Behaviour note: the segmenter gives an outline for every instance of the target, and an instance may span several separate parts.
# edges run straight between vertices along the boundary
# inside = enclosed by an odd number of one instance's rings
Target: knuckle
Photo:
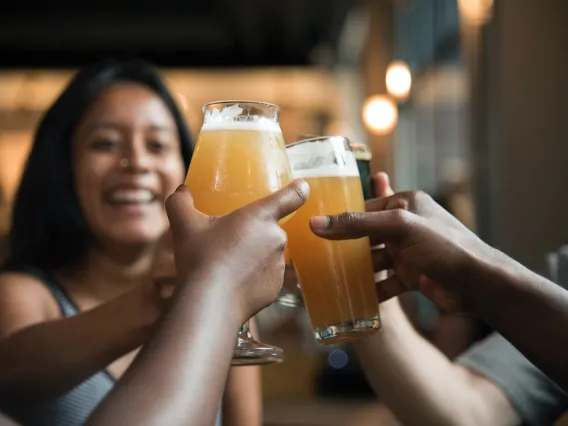
[[[425,192],[421,190],[417,190],[419,191],[413,191],[414,195],[413,200],[416,202],[422,202],[431,199],[430,195]]]
[[[301,201],[303,203],[307,202],[308,198],[308,193],[301,187],[307,185],[306,183],[298,183],[294,185],[293,184],[292,189],[297,199]]]
[[[421,190],[413,190],[405,193],[405,198],[410,202],[414,202],[418,197],[419,199]]]
[[[276,226],[273,233],[274,233],[274,237],[273,238],[275,242],[278,249],[280,250],[284,250],[288,242],[288,238],[286,232],[281,228],[278,226]]]
[[[335,217],[337,225],[343,228],[348,228],[352,226],[360,217],[360,214],[356,212],[345,212],[338,215]]]
[[[411,219],[412,214],[407,210],[402,208],[396,208],[398,209],[393,209],[391,214],[394,225],[398,227],[404,227],[408,225],[412,222],[412,217]]]
[[[415,190],[413,191],[407,191],[397,194],[392,200],[389,204],[389,208],[396,209],[413,210],[431,198],[427,193],[421,190]]]
[[[404,210],[408,209],[408,200],[406,199],[401,196],[401,197],[394,198],[390,204],[389,207],[390,208],[398,210]]]

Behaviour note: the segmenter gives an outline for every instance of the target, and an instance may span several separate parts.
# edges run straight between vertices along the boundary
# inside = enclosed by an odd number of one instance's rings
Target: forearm
[[[230,369],[225,389],[225,394],[223,400],[223,426],[262,426],[262,398],[261,367],[255,366],[237,366]],[[254,319],[250,319],[250,324],[251,332],[255,338],[258,338],[256,323]]]
[[[381,305],[383,324],[383,330],[372,337],[357,341],[355,348],[359,359],[371,384],[381,401],[385,402],[404,425],[422,425],[426,424],[445,425],[470,425],[483,424],[483,408],[477,404],[476,395],[467,379],[467,371],[458,366],[453,365],[444,355],[417,333],[407,319],[396,298]]]
[[[239,323],[223,285],[212,285],[210,277],[194,277],[191,285],[178,290],[167,313],[163,316],[152,339],[145,345],[134,363],[108,397],[99,407],[86,424],[90,426],[134,425],[139,424],[150,426],[183,424],[204,426],[214,424],[231,360]]]
[[[499,263],[499,268],[481,267],[475,275],[476,283],[471,285],[472,291],[468,296],[471,312],[483,320],[490,326],[499,332],[514,345],[530,360],[560,386],[568,390],[568,313],[568,291],[534,273],[511,259]]]
[[[153,319],[134,314],[133,309],[129,309],[129,302],[118,299],[73,317],[41,323],[24,329],[4,339],[0,344],[0,363],[3,367],[0,371],[0,400],[28,401],[49,399],[64,393],[104,368],[117,358],[141,345],[149,334]]]
[[[240,366],[231,368],[229,373],[223,401],[223,426],[262,426],[262,420],[261,372],[260,367],[254,366]]]

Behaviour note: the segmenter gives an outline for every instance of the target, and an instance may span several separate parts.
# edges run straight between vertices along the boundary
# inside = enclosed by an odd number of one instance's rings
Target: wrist
[[[470,259],[467,270],[461,275],[465,278],[463,296],[463,301],[467,311],[471,314],[478,317],[486,317],[496,310],[499,311],[508,298],[511,288],[520,279],[519,275],[526,275],[529,271],[523,266],[496,249],[489,247],[489,249],[483,257],[478,257]]]
[[[240,298],[233,283],[233,279],[224,272],[221,268],[207,267],[197,267],[186,273],[182,274],[178,277],[174,293],[172,297],[172,304],[180,304],[184,305],[188,303],[195,304],[204,308],[209,309],[218,317],[223,319],[225,326],[230,327],[236,327],[235,330],[245,321],[242,307],[239,302]]]
[[[137,347],[145,343],[152,333],[153,327],[160,315],[160,311],[157,305],[155,295],[155,291],[150,284],[144,284],[139,286],[106,304],[108,310],[106,316],[110,320],[115,324],[120,323],[120,329],[124,330],[124,336],[123,341],[125,345],[132,349]]]

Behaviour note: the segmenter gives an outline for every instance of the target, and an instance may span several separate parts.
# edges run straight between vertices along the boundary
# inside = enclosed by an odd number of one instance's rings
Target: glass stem
[[[252,340],[253,338],[251,332],[250,333],[249,321],[247,321],[243,324],[242,324],[240,328],[238,333],[238,337],[239,339],[248,340]]]

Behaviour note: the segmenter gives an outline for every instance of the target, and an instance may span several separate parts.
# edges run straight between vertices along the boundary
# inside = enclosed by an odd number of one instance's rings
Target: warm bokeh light
[[[394,61],[387,67],[386,78],[386,84],[389,94],[399,100],[403,100],[407,99],[410,92],[412,80],[410,68],[404,61]]]
[[[458,0],[458,8],[462,18],[467,24],[476,25],[480,25],[486,23],[491,19],[492,15],[494,0]]]
[[[179,92],[178,92],[176,93],[175,94],[176,99],[178,103],[178,104],[183,111],[183,112],[187,113],[189,108],[189,106],[187,98],[185,95]]]
[[[0,133],[0,236],[8,233],[10,221],[10,210],[31,145],[31,141],[33,136],[31,131],[5,131]]]
[[[389,97],[385,95],[375,95],[370,97],[365,101],[362,112],[364,124],[371,133],[379,135],[384,135],[390,133],[396,126],[398,119],[398,110],[394,101]]]

